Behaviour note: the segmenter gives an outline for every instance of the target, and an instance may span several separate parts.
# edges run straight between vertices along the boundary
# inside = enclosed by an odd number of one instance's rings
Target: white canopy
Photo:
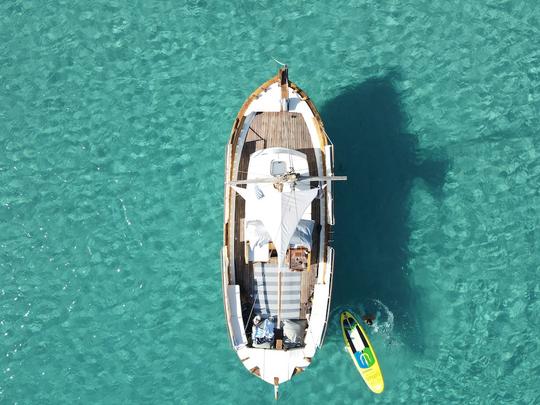
[[[289,191],[274,192],[261,195],[246,189],[235,186],[230,186],[237,192],[250,204],[257,213],[258,218],[263,224],[269,234],[278,254],[278,266],[281,267],[284,263],[288,247],[298,225],[304,213],[318,193],[320,189],[293,189]]]

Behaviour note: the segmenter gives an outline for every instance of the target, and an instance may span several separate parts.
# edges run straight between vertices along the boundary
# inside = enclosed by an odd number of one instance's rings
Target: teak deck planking
[[[310,175],[318,175],[315,153],[308,129],[301,114],[286,112],[265,112],[257,114],[251,123],[240,157],[238,169],[238,180],[246,179],[250,155],[255,151],[272,147],[283,147],[296,150],[306,154]],[[235,213],[231,213],[231,219],[234,214],[236,232],[234,253],[235,257],[235,274],[237,283],[241,286],[242,300],[251,307],[253,290],[253,263],[246,264],[245,256],[243,231],[245,212],[245,201],[237,194],[235,204]],[[310,300],[316,279],[319,248],[320,218],[320,202],[316,198],[312,204],[312,218],[315,222],[311,255],[311,261],[308,270],[302,272],[301,291],[301,318],[305,318],[310,309]]]

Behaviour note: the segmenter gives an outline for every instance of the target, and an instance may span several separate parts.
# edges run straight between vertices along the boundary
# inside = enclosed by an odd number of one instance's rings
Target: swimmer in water
[[[374,319],[375,321],[375,316],[374,316],[370,314],[365,314],[362,318],[366,323],[368,326],[372,326],[373,324]]]

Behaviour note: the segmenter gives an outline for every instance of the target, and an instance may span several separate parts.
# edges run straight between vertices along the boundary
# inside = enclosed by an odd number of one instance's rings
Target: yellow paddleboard
[[[365,332],[356,318],[348,311],[341,312],[340,321],[342,330],[347,350],[363,379],[370,389],[375,393],[382,393],[384,389],[384,382],[382,373],[374,350]]]

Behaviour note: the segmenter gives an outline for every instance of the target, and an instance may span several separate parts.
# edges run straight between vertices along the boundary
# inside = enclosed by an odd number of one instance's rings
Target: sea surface
[[[272,387],[248,374],[230,347],[223,314],[219,254],[222,238],[224,152],[233,120],[246,96],[278,71],[273,58],[289,64],[290,78],[309,94],[320,110],[336,152],[336,174],[349,176],[349,182],[336,184],[335,275],[331,317],[325,343],[308,370],[280,387],[282,404],[539,404],[540,392],[540,4],[536,1],[342,1],[338,2],[220,1],[35,1],[10,0],[0,3],[0,404],[274,404]],[[375,326],[369,330],[385,376],[386,390],[380,397],[370,393],[345,352],[337,321],[340,309],[377,314]]]

